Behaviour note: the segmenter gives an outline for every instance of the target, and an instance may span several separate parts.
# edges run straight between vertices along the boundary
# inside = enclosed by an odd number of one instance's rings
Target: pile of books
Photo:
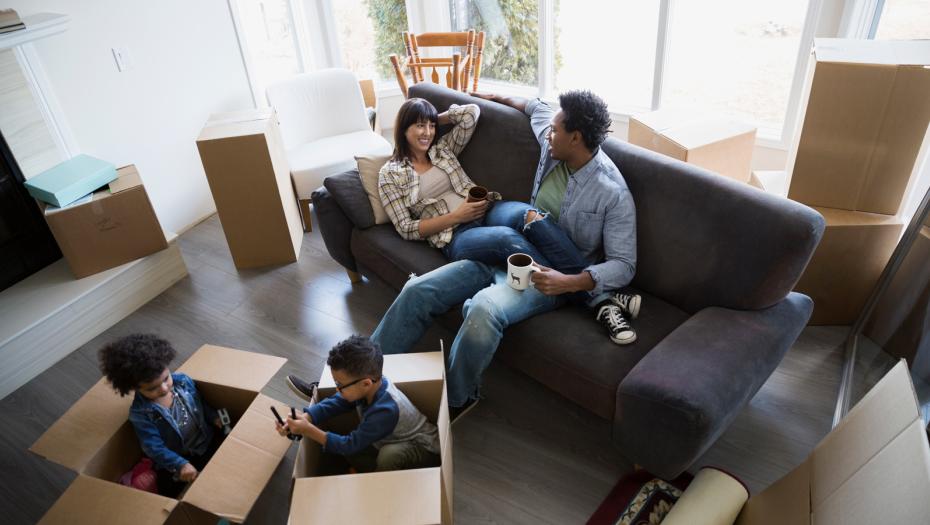
[[[25,29],[25,26],[16,11],[12,9],[2,9],[0,12],[0,34]]]

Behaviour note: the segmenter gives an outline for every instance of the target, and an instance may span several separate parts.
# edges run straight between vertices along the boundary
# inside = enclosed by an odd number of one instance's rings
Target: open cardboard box
[[[760,493],[746,500],[746,489],[732,477],[711,469],[701,470],[662,523],[668,525],[722,525],[735,523],[739,525],[783,525],[921,524],[930,521],[930,448],[906,363],[900,360],[820,443],[798,467]]]
[[[452,444],[444,378],[445,366],[442,352],[384,355],[383,372],[439,430],[441,467],[374,473],[319,476],[322,449],[318,444],[305,438],[300,443],[293,474],[294,482],[289,521],[291,525],[325,523],[337,520],[341,523],[377,523],[381,525],[441,524],[446,525],[453,523],[452,504],[453,491]],[[349,433],[358,423],[358,417],[353,412],[327,422],[322,428],[339,433]],[[320,400],[337,393],[328,365],[323,371],[317,394]]]
[[[274,421],[268,407],[279,403],[259,393],[261,389],[285,363],[287,359],[204,344],[178,370],[193,378],[205,401],[215,408],[227,408],[235,426],[205,468],[178,500],[120,485],[116,480],[140,460],[142,452],[128,416],[132,395],[120,397],[103,378],[83,396],[32,445],[30,451],[73,470],[79,474],[42,519],[41,523],[113,524],[214,523],[219,517],[241,524],[291,444],[274,431]]]

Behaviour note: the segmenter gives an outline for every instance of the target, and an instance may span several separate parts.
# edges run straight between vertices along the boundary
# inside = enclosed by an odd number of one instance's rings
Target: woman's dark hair
[[[411,154],[409,144],[406,138],[406,131],[412,125],[421,122],[425,122],[429,121],[438,126],[438,113],[435,107],[431,103],[424,99],[420,98],[410,98],[401,105],[395,121],[394,137],[395,149],[391,160],[400,161],[410,158]]]
[[[327,362],[332,370],[343,370],[355,378],[367,377],[376,381],[381,378],[383,362],[382,352],[378,344],[373,342],[367,337],[359,335],[354,335],[336,344],[330,351]]]
[[[121,396],[125,396],[143,383],[150,382],[158,378],[176,356],[176,352],[169,342],[152,334],[133,334],[121,338],[108,344],[99,350],[98,354],[100,369],[106,378]]]
[[[598,96],[587,90],[572,90],[559,95],[559,102],[563,115],[563,125],[568,132],[579,131],[587,148],[593,150],[602,144],[606,138],[611,124],[611,119],[605,102]]]

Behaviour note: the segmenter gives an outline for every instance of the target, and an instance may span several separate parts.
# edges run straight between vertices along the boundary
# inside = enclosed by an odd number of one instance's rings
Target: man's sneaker
[[[467,401],[463,406],[457,407],[450,407],[450,425],[461,419],[465,414],[473,409],[478,403],[478,398]]]
[[[287,383],[291,390],[298,396],[309,402],[312,401],[317,387],[319,383],[317,382],[307,382],[294,375],[287,375]]]
[[[598,308],[597,315],[597,320],[607,327],[611,341],[617,344],[622,345],[630,344],[635,341],[637,337],[635,332],[625,317],[621,308],[615,304],[606,301]]]
[[[636,319],[639,313],[642,300],[642,297],[638,294],[627,294],[616,292],[610,299],[610,301],[620,307],[624,315],[632,319]]]

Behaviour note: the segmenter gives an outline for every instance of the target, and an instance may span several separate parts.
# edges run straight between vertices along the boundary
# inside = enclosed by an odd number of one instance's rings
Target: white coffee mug
[[[507,281],[510,286],[516,290],[524,290],[532,285],[531,276],[537,269],[531,256],[524,253],[516,253],[509,256],[507,260],[508,264],[508,270]]]

